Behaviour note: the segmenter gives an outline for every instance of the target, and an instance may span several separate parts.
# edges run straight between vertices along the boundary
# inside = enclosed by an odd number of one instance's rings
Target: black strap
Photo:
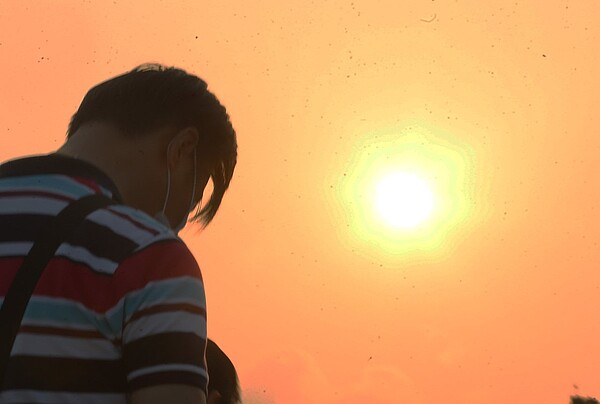
[[[39,279],[48,262],[54,255],[57,249],[71,232],[92,212],[116,202],[105,196],[98,194],[92,194],[81,198],[71,203],[54,218],[48,227],[43,229],[25,258],[15,277],[13,282],[4,299],[0,312],[0,387],[2,385],[11,351],[27,305]]]

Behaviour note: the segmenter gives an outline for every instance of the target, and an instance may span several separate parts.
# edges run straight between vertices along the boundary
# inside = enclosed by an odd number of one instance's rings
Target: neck
[[[145,212],[151,215],[158,211],[162,208],[161,201],[155,201],[156,195],[164,195],[166,180],[164,172],[156,172],[156,162],[159,157],[156,140],[151,136],[137,137],[133,140],[124,135],[111,126],[98,123],[93,124],[87,124],[78,129],[56,153],[82,160],[94,165],[103,171],[112,179],[122,196],[125,204]]]

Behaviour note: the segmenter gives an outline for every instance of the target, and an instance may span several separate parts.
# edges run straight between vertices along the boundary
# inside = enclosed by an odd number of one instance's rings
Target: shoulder
[[[137,249],[131,255],[121,262],[118,270],[123,277],[127,271],[129,277],[138,273],[140,279],[147,281],[156,281],[179,277],[193,277],[202,280],[200,270],[195,258],[184,242],[177,238],[157,238],[154,242],[150,242],[142,248]]]
[[[169,229],[143,212],[124,205],[113,205],[93,211],[66,239],[66,243],[59,249],[58,253],[76,260],[84,262],[96,272],[112,276],[127,260],[148,250],[152,251],[159,250],[168,255],[189,253],[184,243]]]
[[[105,234],[104,240],[119,240],[122,247],[115,274],[121,278],[135,278],[144,282],[155,280],[163,280],[175,277],[190,276],[201,280],[200,270],[194,256],[182,240],[168,228],[144,212],[125,205],[113,205],[97,211],[90,215],[88,219],[103,226],[111,235]]]
[[[144,212],[125,205],[117,204],[93,212],[88,218],[90,221],[95,222],[105,227],[117,235],[124,237],[136,245],[136,250],[142,249],[157,241],[163,240],[175,240],[179,238],[168,228]]]

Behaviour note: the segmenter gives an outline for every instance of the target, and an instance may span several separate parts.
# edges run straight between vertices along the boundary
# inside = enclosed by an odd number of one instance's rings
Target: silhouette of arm
[[[152,245],[128,258],[117,271],[119,287],[128,289],[121,306],[122,330],[121,338],[122,360],[132,403],[206,403],[208,377],[205,357],[206,347],[206,320],[204,288],[200,271],[192,254],[180,240],[169,240]]]

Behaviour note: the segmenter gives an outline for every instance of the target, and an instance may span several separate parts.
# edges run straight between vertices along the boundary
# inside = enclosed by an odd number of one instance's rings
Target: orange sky
[[[600,396],[600,316],[600,246],[600,131],[599,2],[592,0],[566,1],[318,1],[46,1],[0,0],[0,160],[52,151],[62,144],[69,119],[89,87],[147,61],[179,66],[205,79],[227,107],[238,134],[240,163],[216,220],[202,234],[188,229],[182,234],[201,265],[206,284],[209,316],[209,334],[230,356],[238,368],[247,404],[344,403],[568,403],[571,394]],[[368,241],[352,222],[352,201],[342,196],[342,187],[363,174],[349,171],[366,145],[377,143],[383,152],[397,148],[406,133],[425,128],[430,132],[427,147],[450,150],[463,159],[464,176],[456,180],[464,200],[463,215],[439,230],[435,249],[429,241],[401,254]],[[413,245],[407,235],[395,246]]]

